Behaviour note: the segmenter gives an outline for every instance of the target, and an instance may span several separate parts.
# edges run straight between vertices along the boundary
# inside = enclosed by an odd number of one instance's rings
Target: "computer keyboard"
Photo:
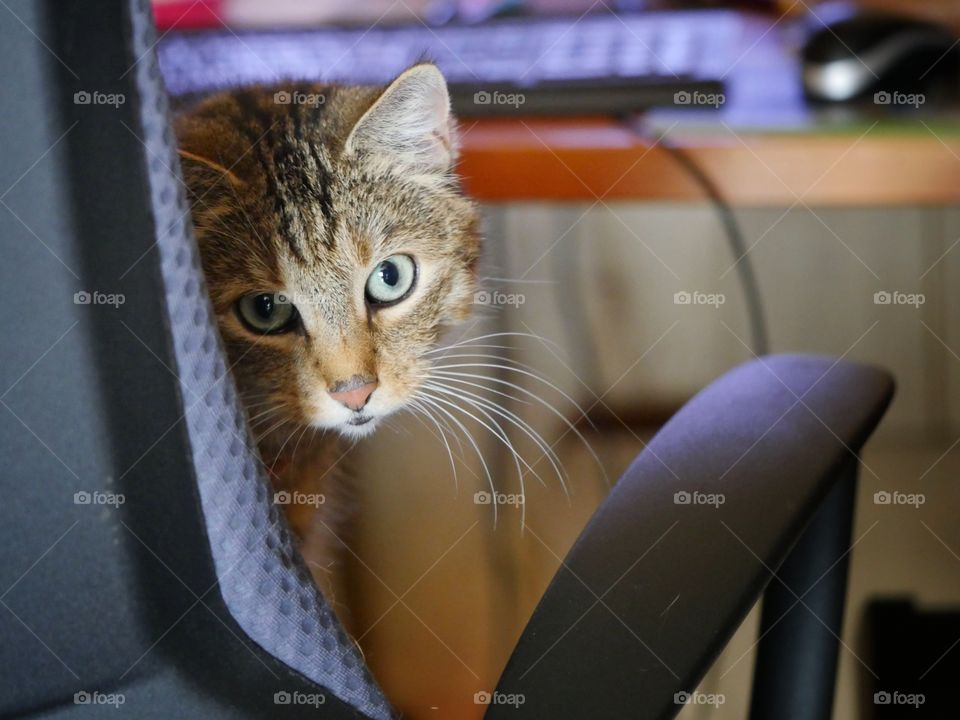
[[[734,12],[713,10],[588,16],[580,18],[539,18],[495,21],[479,25],[428,27],[422,24],[388,27],[234,32],[230,30],[172,33],[163,38],[157,52],[168,89],[174,95],[206,92],[218,88],[288,79],[373,84],[387,82],[408,66],[425,58],[435,61],[448,79],[455,111],[462,116],[534,114],[618,114],[660,106],[687,105],[717,107],[725,75],[735,63],[743,18]]]

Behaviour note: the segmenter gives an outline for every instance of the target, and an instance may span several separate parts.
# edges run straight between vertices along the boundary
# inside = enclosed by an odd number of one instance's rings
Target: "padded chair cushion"
[[[226,364],[204,285],[169,120],[168,104],[154,52],[156,38],[149,3],[140,0],[133,15],[132,56],[144,58],[136,67],[143,141],[149,155],[149,191],[158,234],[157,245],[187,429],[210,545],[223,599],[238,625],[264,650],[373,718],[390,717],[389,706],[355,648],[317,588],[294,545],[265,478]]]

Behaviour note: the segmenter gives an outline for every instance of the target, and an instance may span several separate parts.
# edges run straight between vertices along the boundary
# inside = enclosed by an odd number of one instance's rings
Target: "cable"
[[[577,237],[568,231],[572,236],[559,243],[550,254],[549,260],[555,280],[554,295],[561,320],[561,325],[566,341],[566,346],[578,378],[596,398],[606,388],[601,388],[602,373],[598,350],[598,345],[589,316],[588,305],[585,301],[586,296],[584,267],[579,263],[579,258]],[[552,211],[565,220],[560,224],[570,228],[580,219],[579,208],[563,206]],[[578,216],[568,223],[574,214]]]
[[[701,188],[710,200],[718,214],[734,259],[744,293],[751,333],[752,349],[755,356],[763,356],[769,353],[768,334],[762,300],[753,266],[750,260],[744,236],[732,208],[723,197],[716,184],[686,151],[669,143],[664,132],[655,141],[676,161]]]
[[[655,138],[654,145],[659,144],[695,182],[703,190],[719,217],[738,272],[745,299],[751,338],[751,352],[760,358],[769,353],[769,340],[762,298],[753,265],[749,257],[745,239],[734,212],[714,182],[686,151],[668,142],[665,132]],[[563,280],[557,284],[556,299],[564,320],[562,324],[570,347],[577,350],[577,369],[591,390],[596,392],[600,375],[600,363],[597,354],[597,347],[583,301],[585,293],[582,268],[575,262],[575,254],[567,255],[562,247],[556,249],[551,259],[556,277]],[[639,127],[638,132],[649,135],[645,128]]]

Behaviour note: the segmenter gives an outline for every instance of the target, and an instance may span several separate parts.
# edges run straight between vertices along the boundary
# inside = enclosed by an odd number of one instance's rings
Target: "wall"
[[[477,305],[477,320],[465,327],[466,338],[499,331],[536,334],[539,338],[511,335],[483,342],[511,348],[475,348],[471,351],[497,353],[536,368],[557,390],[518,371],[451,367],[450,372],[494,372],[495,386],[525,400],[524,404],[495,396],[552,444],[567,475],[569,499],[541,450],[520,431],[511,435],[519,452],[542,477],[545,487],[526,472],[524,525],[518,506],[502,506],[495,529],[489,505],[475,504],[474,493],[487,488],[484,472],[469,443],[450,440],[460,490],[456,493],[447,452],[432,421],[396,418],[397,433],[386,432],[355,451],[363,499],[357,528],[353,591],[359,609],[354,620],[369,662],[398,704],[413,718],[443,710],[443,717],[480,717],[472,692],[492,686],[523,624],[561,559],[607,488],[596,462],[560,419],[507,381],[547,399],[566,418],[577,419],[576,407],[558,390],[575,399],[603,428],[598,434],[578,425],[612,480],[641,448],[658,420],[717,375],[752,356],[742,290],[716,216],[709,206],[611,204],[607,206],[530,204],[488,209],[487,258],[483,269],[496,304]],[[960,307],[956,289],[960,278],[960,213],[949,209],[769,208],[738,210],[762,290],[773,351],[822,353],[885,366],[898,377],[898,398],[865,456],[855,537],[868,533],[854,549],[850,601],[841,659],[837,717],[855,717],[861,684],[868,673],[858,644],[862,603],[874,593],[911,593],[924,604],[960,602],[960,527],[954,522],[960,454]],[[751,616],[703,684],[728,698],[721,709],[688,708],[682,717],[741,718],[746,710],[756,618]],[[516,465],[489,432],[466,419],[502,493],[520,493]],[[919,510],[874,506],[873,493],[881,489],[926,493],[929,501]],[[875,304],[875,292],[923,293],[920,306]],[[713,305],[677,305],[673,296],[684,291],[724,296]],[[444,363],[511,362],[447,357]]]

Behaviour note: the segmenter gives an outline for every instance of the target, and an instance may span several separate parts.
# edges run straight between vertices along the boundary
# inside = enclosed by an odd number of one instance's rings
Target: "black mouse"
[[[862,13],[825,25],[821,25],[809,37],[803,49],[803,86],[810,99],[831,102],[846,102],[875,94],[892,93],[913,94],[939,90],[946,84],[955,84],[960,74],[958,65],[957,38],[946,28],[929,22],[893,15],[874,13]]]

